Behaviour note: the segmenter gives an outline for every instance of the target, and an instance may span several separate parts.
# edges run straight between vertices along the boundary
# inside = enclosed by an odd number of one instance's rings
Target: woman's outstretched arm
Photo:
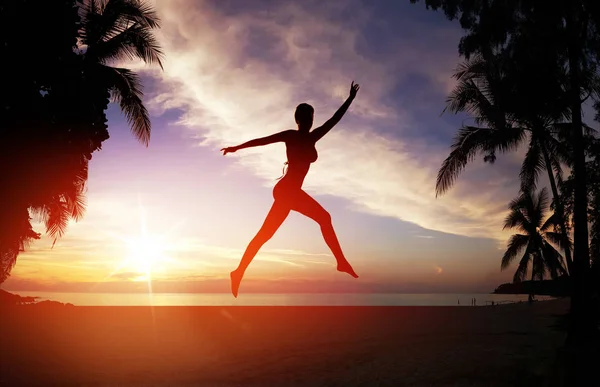
[[[350,94],[346,101],[342,105],[331,118],[327,121],[321,126],[317,128],[312,131],[312,135],[315,142],[322,138],[326,134],[339,122],[348,109],[350,105],[356,96],[359,89],[359,85],[352,82],[350,90]]]
[[[231,147],[222,148],[223,154],[224,155],[235,152],[241,149],[259,146],[262,146],[278,142],[285,142],[293,130],[287,130],[268,136],[251,140],[237,146]]]

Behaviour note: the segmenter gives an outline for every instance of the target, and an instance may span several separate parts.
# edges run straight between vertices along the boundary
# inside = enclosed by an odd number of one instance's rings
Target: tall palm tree
[[[510,211],[505,220],[504,229],[515,229],[520,233],[512,235],[508,243],[507,249],[501,261],[501,270],[507,269],[516,257],[524,250],[513,278],[514,283],[525,280],[529,265],[531,268],[531,279],[542,280],[547,272],[553,280],[566,272],[561,254],[553,247],[552,242],[562,247],[563,239],[561,234],[553,231],[557,218],[554,214],[547,218],[546,214],[549,204],[546,188],[544,188],[536,195],[527,190],[509,204]]]
[[[530,94],[515,87],[513,75],[502,58],[489,53],[475,56],[461,64],[454,75],[459,82],[448,98],[446,110],[456,113],[465,112],[471,114],[475,122],[475,126],[464,125],[458,132],[451,147],[451,153],[444,161],[438,173],[436,184],[436,194],[441,195],[451,188],[459,174],[477,154],[484,153],[484,161],[494,163],[497,151],[503,153],[516,150],[523,143],[528,142],[528,149],[520,171],[521,187],[523,191],[535,189],[539,173],[546,170],[553,195],[557,220],[556,225],[560,230],[564,240],[568,241],[568,229],[561,198],[558,191],[556,180],[562,181],[562,169],[561,162],[567,162],[569,157],[568,149],[559,140],[559,135],[569,128],[569,124],[563,121],[569,115],[565,105],[556,104],[550,107],[532,103]],[[572,264],[570,243],[563,243],[567,265],[570,270]]]

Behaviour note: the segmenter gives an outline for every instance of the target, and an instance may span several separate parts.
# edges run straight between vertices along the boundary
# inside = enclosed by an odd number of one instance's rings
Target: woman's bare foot
[[[244,273],[240,273],[236,270],[230,273],[231,283],[231,288],[233,296],[237,298],[239,287]]]
[[[349,262],[345,261],[347,262],[342,263],[338,263],[337,268],[338,271],[347,273],[351,275],[351,276],[355,278],[359,278],[359,277],[355,272]]]

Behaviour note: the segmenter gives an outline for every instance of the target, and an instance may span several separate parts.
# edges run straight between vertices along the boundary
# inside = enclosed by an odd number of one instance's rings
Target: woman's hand
[[[351,85],[350,92],[350,98],[354,99],[355,98],[360,87],[359,84],[355,84],[353,80]]]
[[[221,151],[223,151],[223,155],[226,155],[228,153],[233,153],[237,151],[237,148],[235,147],[225,147],[227,148],[222,148]]]

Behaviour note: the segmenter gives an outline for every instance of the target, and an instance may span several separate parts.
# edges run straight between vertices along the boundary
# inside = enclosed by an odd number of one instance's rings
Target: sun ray
[[[152,290],[153,270],[163,264],[172,260],[168,253],[173,237],[185,223],[185,219],[180,220],[165,231],[159,234],[150,233],[148,227],[148,214],[147,210],[143,205],[140,195],[138,194],[137,206],[138,232],[132,235],[128,235],[124,236],[111,230],[102,230],[93,226],[97,232],[104,235],[109,239],[119,241],[126,251],[122,259],[117,262],[114,268],[100,281],[91,287],[92,289],[102,282],[106,282],[112,277],[121,272],[128,270],[139,273],[137,280],[146,282],[148,287],[148,292],[151,298]]]

